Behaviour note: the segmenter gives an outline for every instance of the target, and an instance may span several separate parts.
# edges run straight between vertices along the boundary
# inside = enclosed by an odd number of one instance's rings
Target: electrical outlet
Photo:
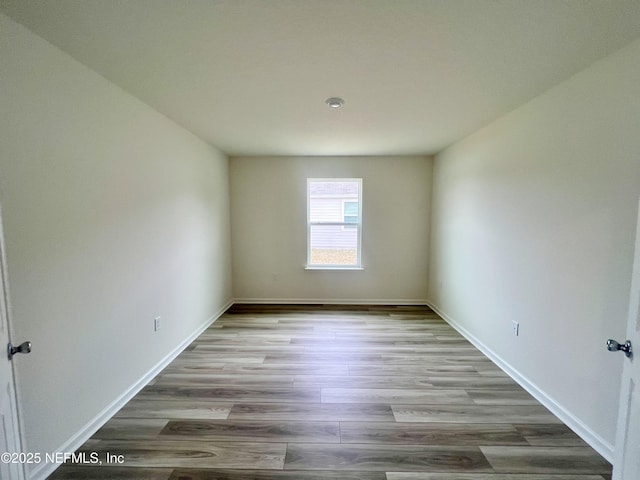
[[[158,331],[161,327],[161,317],[159,316],[154,318],[154,331]]]
[[[519,322],[513,321],[512,322],[512,329],[515,336],[519,336]]]

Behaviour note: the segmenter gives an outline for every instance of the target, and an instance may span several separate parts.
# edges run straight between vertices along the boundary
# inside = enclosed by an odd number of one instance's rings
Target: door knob
[[[9,361],[16,353],[20,353],[27,354],[31,352],[31,341],[27,341],[17,346],[13,346],[10,342],[8,345],[7,350]]]
[[[609,339],[607,342],[607,349],[612,352],[619,351],[623,351],[627,357],[632,357],[632,346],[630,341],[628,339],[623,345],[613,339]]]

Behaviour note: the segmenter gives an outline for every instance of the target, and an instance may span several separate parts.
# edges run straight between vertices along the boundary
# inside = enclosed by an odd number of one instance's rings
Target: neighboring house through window
[[[358,223],[359,213],[359,202],[355,201],[348,201],[344,200],[343,203],[343,218],[345,223]]]
[[[362,192],[362,179],[357,178],[337,179],[327,179],[309,178],[307,182],[307,251],[307,268],[361,268]]]

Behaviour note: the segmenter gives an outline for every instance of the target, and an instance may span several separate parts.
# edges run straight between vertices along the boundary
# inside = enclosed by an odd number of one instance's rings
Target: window
[[[343,201],[343,215],[344,223],[358,223],[359,213],[359,202],[355,201]]]
[[[320,179],[310,178],[307,182],[307,268],[331,268],[340,269],[361,268],[362,190],[362,179],[355,178],[347,179]]]

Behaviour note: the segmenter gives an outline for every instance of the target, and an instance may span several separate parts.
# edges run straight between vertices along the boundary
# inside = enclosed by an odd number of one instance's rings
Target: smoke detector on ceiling
[[[325,102],[329,107],[334,108],[339,108],[343,106],[345,102],[342,98],[336,97],[330,97],[332,98],[328,98]]]

